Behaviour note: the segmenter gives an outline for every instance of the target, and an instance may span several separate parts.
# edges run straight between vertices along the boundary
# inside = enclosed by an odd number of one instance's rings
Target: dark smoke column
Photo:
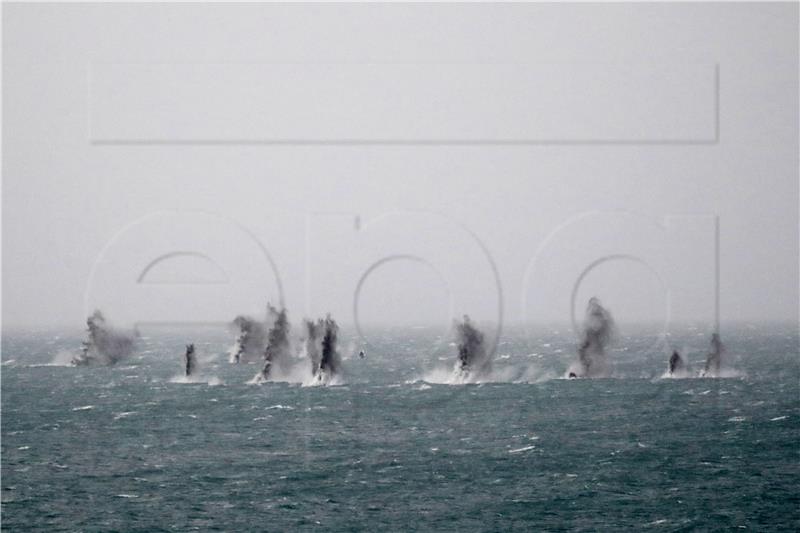
[[[458,346],[458,357],[454,371],[454,377],[457,382],[469,382],[487,376],[491,371],[491,358],[485,349],[484,336],[472,323],[468,315],[464,315],[462,322],[456,324],[456,338]]]
[[[328,315],[324,322],[324,335],[322,341],[322,350],[320,362],[319,372],[331,376],[331,377],[338,373],[341,363],[340,355],[337,348],[338,338],[338,332],[339,328],[337,323]]]
[[[196,372],[197,368],[197,364],[194,344],[187,344],[186,347],[186,351],[184,357],[184,362],[185,376],[188,377],[192,376]]]
[[[100,311],[96,310],[92,315],[87,318],[87,340],[82,343],[81,353],[72,359],[71,364],[77,366],[83,366],[95,364],[113,365],[132,354],[134,342],[132,337],[115,331],[107,324],[104,317]]]
[[[287,372],[291,363],[291,354],[289,332],[290,334],[290,326],[286,310],[282,308],[279,312],[273,305],[268,305],[268,320],[271,324],[267,337],[267,345],[264,351],[264,358],[265,362],[260,374],[260,380],[268,380],[276,369],[282,373]]]
[[[103,315],[99,310],[95,310],[93,314],[87,318],[87,340],[83,341],[81,347],[81,353],[73,358],[70,363],[75,366],[83,366],[91,364],[95,357],[95,349],[96,340],[99,335],[100,330],[105,321]]]
[[[602,377],[607,375],[607,366],[605,349],[611,341],[615,332],[615,327],[613,319],[609,311],[604,308],[596,297],[592,297],[588,304],[584,321],[582,339],[578,352],[579,358],[577,367],[570,371],[569,377]]]
[[[266,344],[266,332],[265,325],[249,317],[240,315],[234,319],[233,324],[239,331],[234,346],[229,350],[230,362],[232,363],[247,362],[258,358],[263,354]]]
[[[683,373],[685,369],[685,363],[683,359],[680,355],[676,349],[672,354],[669,360],[669,374],[674,375]]]
[[[338,351],[338,323],[328,315],[324,320],[320,319],[315,322],[310,320],[305,321],[307,332],[306,341],[306,351],[311,361],[312,367],[312,382],[320,384],[329,384],[340,373],[341,363],[341,357]]]

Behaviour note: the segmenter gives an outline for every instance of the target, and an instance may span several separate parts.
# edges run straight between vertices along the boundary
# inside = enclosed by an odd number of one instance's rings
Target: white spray
[[[133,352],[134,340],[132,336],[117,331],[107,324],[105,319],[100,311],[96,310],[92,315],[87,318],[87,340],[82,343],[81,353],[72,358],[71,364],[77,366],[84,366],[97,364],[102,365],[113,365],[126,358]]]
[[[581,344],[578,351],[579,359],[570,369],[569,377],[603,377],[607,375],[606,348],[614,338],[616,330],[614,321],[609,311],[602,306],[598,298],[593,297],[589,301],[584,320]]]
[[[455,382],[473,382],[491,373],[491,357],[485,346],[483,333],[475,327],[468,316],[464,314],[463,321],[455,323],[455,330],[458,349],[458,357],[454,371]]]

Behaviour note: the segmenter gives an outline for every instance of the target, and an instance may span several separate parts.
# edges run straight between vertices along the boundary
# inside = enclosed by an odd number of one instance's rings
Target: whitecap
[[[534,445],[529,445],[531,446],[521,447],[523,448],[513,449],[509,450],[509,453],[518,453],[535,449],[537,447]]]

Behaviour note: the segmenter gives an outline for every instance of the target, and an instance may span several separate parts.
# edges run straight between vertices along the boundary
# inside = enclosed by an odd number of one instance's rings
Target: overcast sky
[[[284,300],[294,318],[331,311],[344,322],[418,324],[444,324],[466,312],[483,321],[569,322],[573,295],[579,313],[590,295],[598,295],[622,322],[715,319],[714,217],[719,217],[721,321],[798,320],[798,4],[658,4],[612,5],[109,5],[5,4],[3,10],[3,326],[82,326],[87,308],[102,306],[114,320],[216,321]]]

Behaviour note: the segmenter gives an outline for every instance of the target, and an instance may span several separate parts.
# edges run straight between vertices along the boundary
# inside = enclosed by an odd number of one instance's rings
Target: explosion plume
[[[269,330],[267,334],[267,344],[264,350],[264,365],[260,374],[260,380],[267,380],[275,374],[285,375],[289,370],[291,363],[290,325],[288,319],[287,313],[285,309],[279,310],[271,305],[268,305],[268,322],[270,323]]]
[[[186,377],[191,377],[197,370],[197,361],[194,344],[187,344],[186,347],[186,351],[184,355],[184,368]]]
[[[491,372],[491,358],[484,345],[484,335],[472,323],[468,315],[464,315],[462,323],[456,323],[456,337],[458,348],[458,358],[454,371],[456,381],[461,382],[473,381],[487,375]]]
[[[315,383],[328,384],[340,373],[341,357],[338,351],[338,335],[339,327],[335,320],[329,314],[324,320],[319,318],[316,322],[305,320],[306,330],[306,337],[305,342],[306,352],[311,361],[312,369],[312,378]]]
[[[92,315],[87,318],[87,340],[82,343],[81,353],[72,358],[71,364],[77,366],[83,366],[96,364],[105,365],[113,365],[129,356],[133,352],[134,340],[132,336],[116,331],[107,324],[105,319],[100,311],[96,310]]]
[[[711,340],[711,351],[708,353],[704,369],[701,375],[705,377],[718,377],[720,373],[720,369],[722,361],[722,356],[725,349],[717,333],[713,333]]]
[[[570,372],[568,377],[603,377],[607,375],[606,347],[612,341],[615,334],[615,325],[610,312],[603,307],[598,299],[594,297],[589,300],[583,326],[582,340],[578,351],[579,359],[577,363],[577,369],[574,365]]]

